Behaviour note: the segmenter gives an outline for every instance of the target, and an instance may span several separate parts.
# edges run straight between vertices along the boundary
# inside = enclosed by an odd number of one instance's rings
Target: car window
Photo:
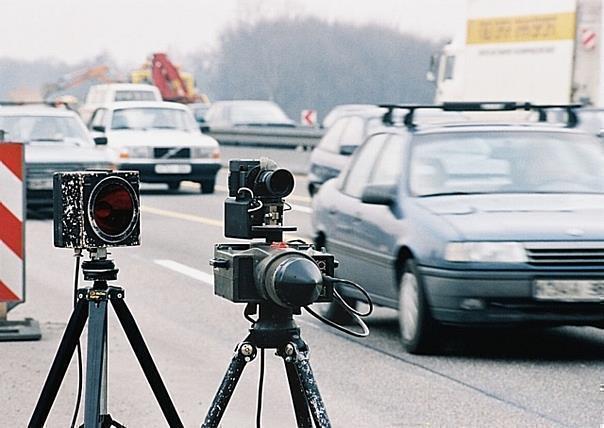
[[[62,142],[69,141],[90,142],[86,129],[79,118],[66,116],[25,116],[0,116],[0,129],[3,129],[11,140],[31,142]]]
[[[118,109],[113,112],[113,116],[111,122],[111,129],[117,130],[124,129],[174,129],[192,132],[198,132],[199,130],[191,112],[186,110],[167,108],[143,107],[145,108],[136,108]]]
[[[348,118],[340,118],[330,127],[320,142],[319,147],[320,148],[326,151],[337,153],[339,149],[339,143],[340,137],[349,120]]]
[[[356,198],[360,198],[365,187],[368,182],[371,175],[372,169],[376,159],[381,152],[383,145],[390,134],[377,134],[369,138],[357,153],[347,173],[342,191],[348,195]]]
[[[157,97],[153,91],[143,90],[119,90],[115,92],[114,101],[118,102],[121,101],[157,101]]]
[[[597,138],[584,134],[505,132],[491,133],[462,133],[434,135],[420,137],[412,145],[409,178],[410,192],[418,196],[439,195],[445,193],[604,193],[604,172],[601,166],[604,162],[604,151]]]
[[[97,109],[94,113],[90,121],[90,128],[92,129],[93,127],[100,126],[104,126],[104,121],[106,109]]]
[[[388,185],[395,184],[399,181],[404,165],[404,158],[405,138],[398,135],[393,135],[385,144],[374,167],[372,168],[373,174],[370,180],[370,184]]]
[[[340,138],[340,145],[345,146],[353,147],[358,146],[363,142],[364,134],[365,123],[362,117],[355,116],[351,116]]]

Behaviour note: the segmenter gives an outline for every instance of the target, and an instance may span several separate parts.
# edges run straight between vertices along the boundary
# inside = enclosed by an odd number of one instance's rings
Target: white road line
[[[312,208],[300,205],[292,204],[290,204],[293,210],[308,214],[312,214]]]
[[[155,263],[161,266],[179,273],[210,285],[214,285],[214,280],[213,275],[177,262],[170,260],[154,260]]]

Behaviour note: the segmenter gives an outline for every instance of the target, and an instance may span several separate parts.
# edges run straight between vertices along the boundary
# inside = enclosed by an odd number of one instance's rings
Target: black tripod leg
[[[310,365],[308,357],[308,350],[298,351],[295,357],[291,362],[303,388],[305,397],[310,409],[310,412],[317,428],[331,428],[331,424],[329,420],[325,406],[321,396]]]
[[[171,428],[176,428],[184,426],[178,414],[149,351],[135,320],[123,299],[123,295],[110,299],[118,318],[123,328],[148,382],[158,402],[166,420]]]
[[[247,363],[256,357],[256,349],[251,344],[244,342],[238,346],[226,372],[224,376],[221,384],[216,394],[202,426],[202,428],[216,428],[218,427],[242,373]]]
[[[81,298],[77,303],[67,325],[55,357],[28,426],[30,428],[39,428],[43,427],[49,414],[51,408],[55,400],[79,339],[82,333],[88,315],[87,310],[87,301]]]
[[[100,409],[101,393],[103,378],[103,363],[105,346],[106,330],[107,308],[107,301],[103,300],[98,302],[90,302],[89,307],[88,334],[86,368],[85,407],[84,427],[99,428],[101,423],[100,414]]]
[[[309,408],[304,391],[297,374],[296,370],[291,363],[285,361],[285,366],[295,414],[298,428],[312,428],[312,420],[309,412]]]

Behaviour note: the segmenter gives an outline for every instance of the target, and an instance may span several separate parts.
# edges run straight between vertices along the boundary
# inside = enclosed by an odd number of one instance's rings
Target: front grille
[[[91,167],[92,165],[83,164],[77,163],[58,163],[56,164],[26,164],[26,174],[28,178],[47,178],[52,177],[55,172],[70,171],[81,171]]]
[[[604,242],[545,242],[541,243],[527,243],[525,246],[529,263],[535,266],[568,267],[580,266],[587,267],[591,266],[596,267],[604,267]]]
[[[159,159],[189,159],[191,156],[191,152],[190,148],[185,148],[163,147],[154,148],[154,158]]]

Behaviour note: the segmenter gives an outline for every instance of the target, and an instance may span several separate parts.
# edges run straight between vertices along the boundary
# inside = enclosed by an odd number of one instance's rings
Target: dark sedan
[[[371,136],[356,152],[347,170],[336,179],[326,182],[314,199],[312,221],[318,246],[325,246],[340,261],[339,276],[351,279],[363,285],[377,304],[398,309],[403,346],[411,353],[433,352],[438,341],[440,325],[590,325],[604,327],[604,152],[596,138],[574,130],[534,124],[510,126],[458,124],[421,129],[390,126]],[[336,318],[338,311],[329,311]]]

